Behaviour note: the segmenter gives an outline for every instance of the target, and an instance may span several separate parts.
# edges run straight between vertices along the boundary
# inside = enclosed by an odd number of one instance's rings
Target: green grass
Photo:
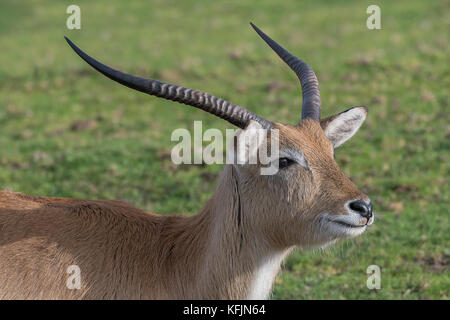
[[[193,129],[193,120],[204,120],[203,128],[232,128],[227,123],[194,109],[134,92],[111,82],[92,70],[71,51],[63,39],[65,34],[95,57],[122,70],[203,90],[230,100],[274,121],[294,123],[300,118],[300,95],[296,78],[250,28],[248,22],[253,21],[275,39],[313,66],[319,78],[325,117],[355,105],[367,105],[370,110],[368,119],[358,134],[337,152],[337,161],[360,188],[371,196],[377,216],[375,224],[363,237],[338,244],[323,251],[295,252],[287,261],[274,289],[274,299],[449,299],[449,146],[449,3],[445,1],[377,1],[382,13],[382,31],[366,29],[366,7],[374,2],[356,1],[282,1],[201,1],[76,1],[82,12],[82,29],[69,31],[65,28],[66,8],[73,1],[23,1],[1,0],[0,6],[0,188],[36,195],[125,200],[141,208],[164,214],[175,212],[190,214],[197,212],[213,192],[221,166],[173,166],[168,155],[176,143],[169,140],[174,128]],[[382,290],[368,290],[366,268],[374,263],[382,268]],[[280,89],[266,90],[275,80],[281,84]]]

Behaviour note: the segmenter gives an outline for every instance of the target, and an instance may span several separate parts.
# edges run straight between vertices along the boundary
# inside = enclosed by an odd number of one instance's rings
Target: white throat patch
[[[286,250],[281,252],[275,253],[269,256],[262,260],[255,274],[251,284],[249,292],[246,299],[251,300],[263,300],[268,299],[272,288],[273,282],[280,268],[282,262],[290,250]]]

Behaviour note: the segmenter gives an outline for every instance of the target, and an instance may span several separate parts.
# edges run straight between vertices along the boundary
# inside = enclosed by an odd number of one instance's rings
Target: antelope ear
[[[368,111],[367,107],[364,106],[360,107],[355,107],[347,110],[343,112],[320,120],[320,124],[326,135],[333,145],[334,148],[337,148],[353,136],[357,132],[361,125],[364,121],[367,115]]]
[[[240,164],[256,163],[258,153],[258,149],[263,141],[264,133],[265,132],[262,126],[257,122],[251,119],[249,123],[245,129],[239,129],[235,134],[227,149],[227,163]]]

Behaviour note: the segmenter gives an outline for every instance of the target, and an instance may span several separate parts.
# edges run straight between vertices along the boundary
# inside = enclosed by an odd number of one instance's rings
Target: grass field
[[[81,30],[66,30],[66,7],[74,1],[23,1],[1,0],[0,9],[0,188],[36,195],[123,200],[143,209],[163,214],[176,212],[189,215],[198,211],[213,192],[221,166],[174,166],[170,159],[171,148],[177,143],[170,141],[171,132],[177,128],[193,129],[193,120],[203,120],[203,128],[232,128],[227,123],[194,109],[134,92],[111,82],[92,70],[70,50],[63,38],[66,34],[80,47],[102,61],[128,72],[203,90],[244,106],[270,120],[294,124],[300,117],[300,92],[296,77],[256,35],[247,22],[252,21],[275,39],[312,65],[320,81],[324,117],[356,105],[368,105],[369,118],[356,136],[337,151],[337,162],[358,186],[371,196],[376,214],[375,225],[362,237],[338,244],[323,251],[296,252],[290,256],[276,281],[273,299],[448,299],[450,286],[449,173],[450,128],[449,123],[449,48],[450,7],[448,1],[276,1],[118,1],[75,1],[81,8]],[[366,8],[370,3],[381,6],[382,30],[368,30]],[[381,290],[368,290],[366,268],[374,264],[381,267]]]

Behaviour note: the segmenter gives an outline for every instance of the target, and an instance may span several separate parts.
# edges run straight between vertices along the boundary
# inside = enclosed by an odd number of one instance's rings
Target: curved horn
[[[250,23],[251,25],[258,34],[278,55],[296,74],[300,81],[302,89],[303,100],[302,107],[302,119],[309,118],[319,121],[320,119],[320,108],[321,104],[317,78],[311,67],[306,63],[286,50],[264,33],[252,23]]]
[[[66,40],[73,50],[92,67],[107,77],[121,84],[138,91],[198,108],[225,120],[238,127],[244,129],[248,124],[250,120],[254,120],[258,122],[265,128],[270,128],[272,123],[252,113],[244,108],[204,92],[183,87],[151,79],[144,78],[124,73],[109,67],[92,58],[76,46],[72,41],[65,37]]]

